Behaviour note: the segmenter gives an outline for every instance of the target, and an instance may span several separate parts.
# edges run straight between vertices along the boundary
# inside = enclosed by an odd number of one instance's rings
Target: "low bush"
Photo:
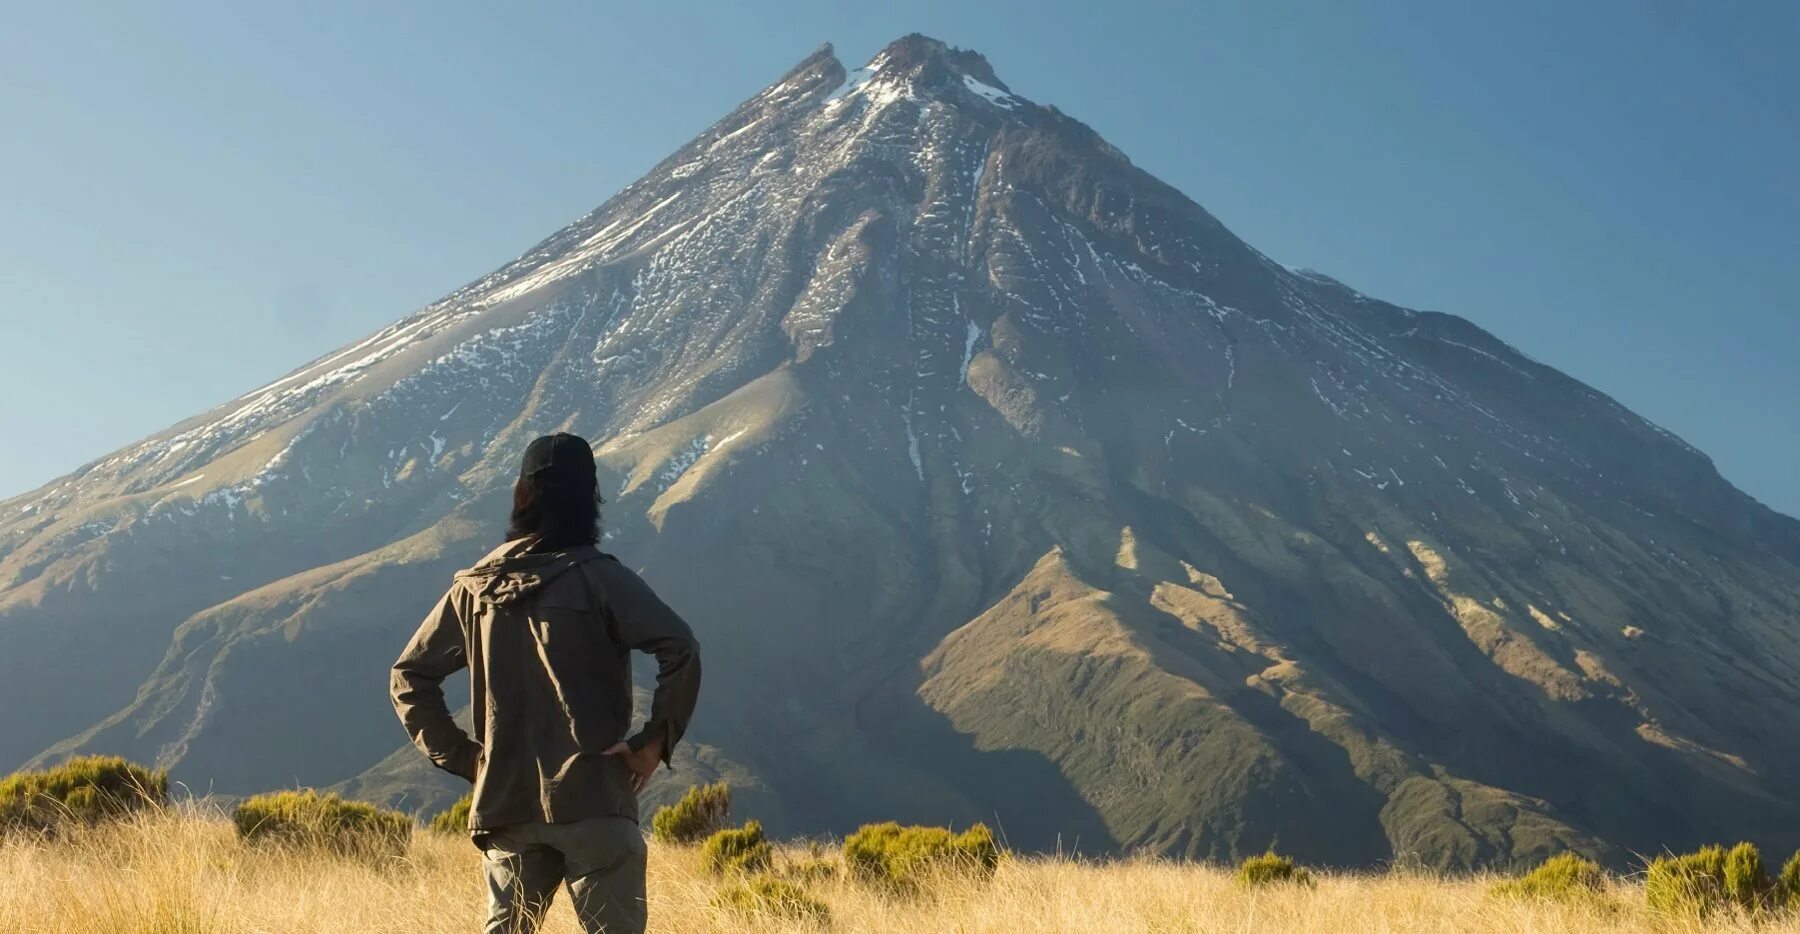
[[[82,756],[46,770],[17,772],[0,781],[0,830],[52,830],[66,822],[95,823],[166,803],[167,796],[167,772],[143,767],[118,757]]]
[[[674,804],[658,808],[652,817],[652,836],[660,842],[675,844],[690,844],[698,842],[726,826],[729,814],[731,797],[729,785],[720,783],[690,787],[681,799]]]
[[[719,875],[735,872],[752,873],[767,869],[772,860],[773,849],[766,839],[760,822],[751,820],[742,829],[728,829],[717,831],[707,838],[702,847],[702,862],[708,870]]]
[[[1723,905],[1724,850],[1717,846],[1709,846],[1693,853],[1658,857],[1648,865],[1645,880],[1646,903],[1653,910],[1669,914],[1705,914]]]
[[[1604,891],[1607,876],[1598,863],[1573,853],[1564,853],[1552,857],[1522,877],[1498,883],[1493,890],[1497,896],[1569,900],[1589,897]]]
[[[1278,855],[1271,851],[1262,855],[1250,857],[1242,861],[1237,870],[1236,876],[1239,883],[1251,887],[1280,884],[1313,885],[1314,881],[1311,872],[1297,864],[1289,857]]]
[[[233,821],[240,838],[246,841],[320,847],[339,852],[391,852],[404,848],[414,827],[414,821],[406,815],[362,802],[345,800],[334,794],[322,794],[312,788],[258,795],[245,799],[233,812]]]
[[[959,835],[944,827],[907,826],[890,822],[864,826],[847,838],[843,848],[844,867],[857,880],[904,888],[914,887],[930,874],[945,872],[963,872],[988,877],[996,870],[1001,854],[990,830],[984,824],[976,824]]]
[[[1726,853],[1723,884],[1724,892],[1727,899],[1748,911],[1755,912],[1767,906],[1772,888],[1772,883],[1765,869],[1760,851],[1753,843],[1741,842]]]
[[[1775,899],[1779,907],[1789,911],[1800,912],[1800,852],[1796,852],[1784,865],[1775,883]]]
[[[829,919],[829,909],[825,904],[811,897],[802,886],[766,875],[759,876],[720,892],[713,900],[714,907],[749,915],[766,915],[789,920],[802,920],[823,923]]]
[[[1734,905],[1748,912],[1756,912],[1768,905],[1773,887],[1764,868],[1759,850],[1753,844],[1741,843],[1728,851],[1719,846],[1708,846],[1689,854],[1658,857],[1649,865],[1645,881],[1646,902],[1651,909],[1662,913],[1705,916]]]
[[[467,834],[473,798],[472,792],[460,798],[447,809],[434,816],[429,825],[433,831],[454,834]]]

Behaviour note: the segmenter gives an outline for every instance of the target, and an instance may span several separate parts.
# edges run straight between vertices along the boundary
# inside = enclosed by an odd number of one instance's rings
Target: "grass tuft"
[[[777,874],[782,878],[803,885],[830,880],[838,877],[841,868],[836,861],[826,858],[810,857],[792,861],[780,867]]]
[[[804,887],[785,880],[765,875],[761,875],[721,891],[713,898],[712,905],[716,908],[752,916],[763,915],[779,919],[799,920],[822,924],[828,921],[830,912],[826,904],[810,896]]]

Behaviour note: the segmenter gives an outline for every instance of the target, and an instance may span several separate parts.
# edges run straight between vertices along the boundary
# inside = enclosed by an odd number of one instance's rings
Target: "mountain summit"
[[[689,618],[706,646],[709,682],[676,781],[723,776],[779,831],[843,831],[870,819],[998,820],[1014,844],[1233,858],[1271,846],[1316,863],[1371,864],[1407,856],[1440,866],[1515,865],[1570,847],[1606,858],[1740,836],[1790,848],[1800,841],[1800,733],[1800,528],[1722,481],[1707,457],[1609,399],[1454,316],[1403,309],[1266,258],[1077,121],[1014,93],[980,55],[909,35],[851,72],[824,46],[599,208],[496,271],[371,337],[0,507],[0,767],[99,750],[160,762],[191,785],[230,794],[312,783],[429,806],[455,792],[406,748],[383,698],[387,665],[448,580],[501,534],[518,453],[532,436],[564,429],[595,439],[607,500],[607,543]]]

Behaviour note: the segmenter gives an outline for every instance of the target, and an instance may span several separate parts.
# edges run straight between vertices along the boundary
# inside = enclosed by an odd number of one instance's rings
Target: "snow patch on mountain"
[[[1018,100],[1017,96],[989,85],[969,75],[965,74],[961,77],[965,87],[980,98],[998,107],[1009,110],[1017,106]]]

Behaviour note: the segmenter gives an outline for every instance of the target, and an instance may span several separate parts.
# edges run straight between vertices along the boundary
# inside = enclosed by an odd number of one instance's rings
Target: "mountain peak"
[[[947,75],[969,78],[1009,94],[1011,89],[997,77],[987,59],[979,52],[957,48],[937,39],[913,32],[890,43],[870,62],[870,67],[895,68],[915,75],[929,85]]]
[[[866,91],[876,91],[879,99],[886,101],[929,98],[944,101],[979,99],[1001,110],[1012,111],[1025,101],[999,79],[986,59],[978,52],[956,48],[936,39],[915,33],[896,40],[881,50],[864,67],[848,73],[845,83],[828,99],[836,100]]]

